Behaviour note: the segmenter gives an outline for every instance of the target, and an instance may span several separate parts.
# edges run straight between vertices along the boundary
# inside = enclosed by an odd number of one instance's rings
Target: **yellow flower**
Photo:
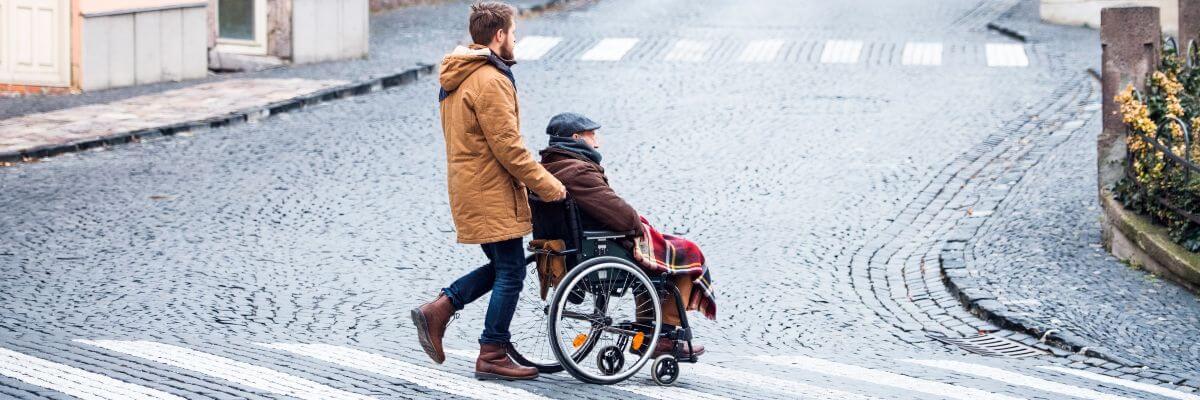
[[[1157,130],[1157,125],[1149,117],[1149,111],[1145,104],[1138,100],[1133,98],[1134,87],[1130,83],[1125,89],[1114,97],[1114,101],[1120,105],[1120,112],[1124,122],[1136,130],[1144,133],[1148,135],[1153,135]]]
[[[1178,117],[1182,118],[1185,114],[1177,94],[1183,91],[1183,85],[1177,81],[1174,74],[1168,75],[1156,70],[1152,75],[1152,83],[1159,88],[1165,93],[1165,97],[1167,112],[1172,116]]]

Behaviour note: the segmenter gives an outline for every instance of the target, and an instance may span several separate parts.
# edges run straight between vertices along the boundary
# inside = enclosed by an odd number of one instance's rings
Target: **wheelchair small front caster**
[[[606,346],[599,351],[597,355],[597,367],[603,375],[610,376],[615,374],[623,369],[624,363],[624,356],[617,346]]]
[[[665,386],[672,385],[678,377],[679,373],[679,364],[675,357],[668,355],[663,355],[654,360],[651,371],[652,378],[658,385]]]

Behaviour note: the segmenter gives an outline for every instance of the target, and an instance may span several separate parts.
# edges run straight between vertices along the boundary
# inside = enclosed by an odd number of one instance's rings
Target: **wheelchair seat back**
[[[564,201],[552,202],[544,201],[530,191],[529,200],[531,211],[534,239],[563,240],[565,245],[566,265],[568,269],[587,259],[599,256],[616,256],[633,262],[633,256],[619,241],[628,237],[634,232],[585,231],[582,223],[581,212],[573,199],[569,196]]]
[[[573,200],[569,198],[564,201],[554,202],[547,202],[542,200],[530,191],[529,200],[531,212],[534,239],[563,240],[567,250],[578,250],[580,241],[580,233],[581,229],[578,210]]]

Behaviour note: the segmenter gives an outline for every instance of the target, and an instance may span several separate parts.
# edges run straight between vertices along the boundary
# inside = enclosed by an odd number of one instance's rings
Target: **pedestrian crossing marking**
[[[738,62],[769,62],[774,61],[779,51],[784,45],[784,40],[757,40],[749,43],[738,58]]]
[[[367,399],[371,397],[346,391],[271,369],[179,346],[146,341],[93,340],[76,339],[77,342],[207,375],[266,392],[304,399]],[[257,343],[262,347],[308,357],[347,368],[400,379],[422,387],[452,395],[477,399],[546,399],[529,391],[495,382],[477,381],[471,378],[347,347],[325,344]],[[0,375],[84,399],[182,399],[176,395],[6,349],[0,347]],[[1011,396],[869,368],[811,357],[762,355],[752,358],[766,363],[801,369],[811,372],[959,400],[1015,400]],[[1009,385],[1090,400],[1124,400],[1128,398],[984,365],[950,360],[903,359],[907,363],[990,379]],[[711,364],[694,364],[685,370],[710,381],[722,381],[805,398],[847,400],[868,400],[874,397],[806,383],[745,372]],[[1050,371],[1179,400],[1200,400],[1200,396],[1155,385],[1057,366],[1039,366],[1040,370]],[[662,387],[629,381],[607,387],[655,399],[688,400],[706,400],[727,399],[723,395],[682,387]],[[476,357],[473,351],[447,349],[445,353],[468,359]]]
[[[976,389],[911,377],[904,375],[804,356],[758,356],[754,359],[773,364],[803,369],[812,372],[868,382],[874,384],[887,386],[919,392],[949,398],[963,400],[1017,400],[1017,398]]]
[[[1053,393],[1093,400],[1129,400],[1128,398],[1104,393],[1092,390],[1007,371],[1002,369],[976,364],[946,360],[911,360],[903,360],[915,364],[983,377],[1003,382],[1011,385],[1022,386]]]
[[[902,59],[902,65],[920,65],[937,66],[942,64],[943,47],[942,43],[931,43],[907,42],[903,50]]]
[[[711,46],[710,42],[706,42],[684,39],[676,42],[663,59],[666,61],[698,62],[705,60],[704,59],[705,54]]]
[[[862,41],[840,40],[830,40],[826,42],[822,51],[820,62],[828,64],[831,63],[838,63],[853,64],[858,62],[863,45]]]
[[[620,384],[606,386],[608,387],[632,393],[651,398],[662,400],[726,400],[726,397],[711,394],[685,388],[675,387],[670,388],[658,386],[640,385],[632,384],[628,381]],[[475,358],[477,354],[467,350],[445,348],[444,353],[467,359],[471,359]]]
[[[943,66],[946,62],[946,45],[941,42],[913,42],[904,42],[899,64],[907,66]],[[642,39],[625,37],[621,38],[603,38],[578,56],[579,61],[622,61]],[[819,62],[825,64],[858,64],[862,59],[866,43],[858,40],[828,40],[823,43],[820,53]],[[1027,67],[1031,64],[1024,44],[998,43],[985,43],[986,67]],[[679,39],[674,41],[661,57],[661,61],[678,62],[702,62],[714,55],[710,54],[716,46],[710,41],[691,39]],[[772,62],[781,59],[787,41],[779,39],[762,39],[747,42],[741,50],[733,55],[735,62],[752,63]],[[515,48],[514,59],[526,61],[543,59],[564,41],[564,37],[531,35],[522,38]]]
[[[728,381],[754,387],[760,389],[769,390],[809,399],[850,400],[870,400],[875,398],[853,393],[797,382],[711,365],[697,363],[691,365],[686,368],[687,373],[694,373],[709,379]]]
[[[1028,66],[1029,62],[1024,46],[1019,44],[987,43],[985,49],[988,67],[1024,67]]]
[[[640,40],[636,38],[605,38],[582,55],[579,59],[587,61],[620,61],[628,51]]]
[[[516,60],[536,60],[542,57],[561,42],[563,38],[557,37],[535,36],[527,36],[518,42],[514,50],[514,56]]]
[[[546,399],[528,391],[492,382],[480,381],[439,370],[425,367],[356,349],[324,344],[312,344],[264,343],[259,345],[265,347],[310,357],[333,364],[400,379],[425,387],[454,395],[477,399]]]
[[[1107,376],[1088,371],[1052,366],[1042,366],[1038,368],[1059,372],[1097,381],[1104,383],[1122,386],[1137,390],[1155,394],[1166,397],[1182,400],[1200,400],[1200,396],[1186,393],[1155,385]]]
[[[125,382],[77,368],[53,362],[0,347],[0,375],[7,376],[26,383],[66,394],[83,399],[108,400],[143,399],[160,399],[180,400],[184,398],[160,391]]]
[[[678,399],[689,400],[728,400],[727,397],[706,393],[679,387],[666,387],[655,385],[642,384],[642,385],[627,382],[620,384],[610,386],[616,389],[655,399],[664,400],[674,400]]]
[[[340,390],[306,379],[297,377],[270,369],[178,346],[146,341],[84,340],[76,340],[78,342],[196,372],[222,379],[253,388],[302,399],[343,399],[364,400],[370,397]]]

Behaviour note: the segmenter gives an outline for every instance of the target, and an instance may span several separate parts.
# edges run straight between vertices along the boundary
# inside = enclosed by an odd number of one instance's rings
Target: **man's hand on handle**
[[[547,200],[552,201],[560,201],[565,199],[567,195],[567,192],[564,186],[559,192],[556,197],[551,199],[547,199]]]

